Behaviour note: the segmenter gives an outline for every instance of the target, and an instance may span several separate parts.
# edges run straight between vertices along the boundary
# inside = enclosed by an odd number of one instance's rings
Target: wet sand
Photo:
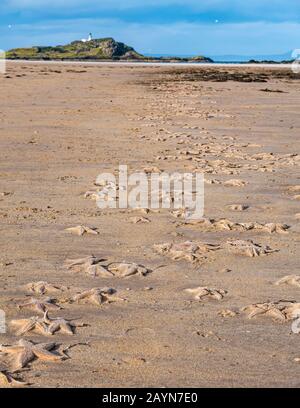
[[[285,308],[300,300],[300,289],[296,284],[274,284],[286,275],[299,275],[299,200],[300,196],[299,145],[299,100],[300,80],[288,70],[256,67],[251,68],[169,67],[9,63],[7,75],[0,75],[2,95],[0,111],[0,219],[1,226],[0,283],[0,307],[6,314],[9,332],[0,335],[0,344],[13,345],[20,339],[10,324],[11,320],[36,316],[38,312],[16,306],[31,298],[53,297],[63,310],[49,310],[51,318],[59,316],[86,325],[74,329],[74,336],[59,332],[46,336],[30,331],[20,337],[37,343],[56,342],[58,354],[71,345],[64,360],[58,362],[34,360],[13,375],[34,387],[234,387],[298,387],[300,366],[299,334],[292,333],[290,316]],[[205,173],[205,223],[190,225],[167,209],[144,214],[139,211],[121,210],[99,210],[94,200],[83,197],[86,192],[94,189],[97,175],[105,171],[115,172],[120,164],[128,164],[130,172],[153,166],[166,171],[197,171]],[[82,268],[68,268],[64,261],[92,255],[113,262],[126,262],[140,264],[153,272],[125,277],[93,277]],[[182,259],[174,260],[171,253],[159,253],[153,245],[168,243],[181,243],[186,241],[217,245],[219,250],[207,251],[197,263]],[[117,297],[125,299],[98,306],[83,302],[67,302],[75,294],[91,288],[115,288]],[[29,292],[27,284],[42,281],[66,288],[43,295]],[[99,233],[77,236],[64,230],[79,225],[96,228]],[[251,256],[239,247],[233,252],[230,241],[246,241],[257,256]],[[252,318],[245,307],[264,303],[262,313]],[[7,373],[12,371],[8,356],[2,353],[0,369]],[[206,295],[198,300],[186,289],[207,288]],[[134,224],[132,217],[145,217],[151,222]],[[283,224],[289,227],[285,232],[280,229]],[[208,294],[224,293],[221,297]],[[284,300],[290,303],[275,303]]]

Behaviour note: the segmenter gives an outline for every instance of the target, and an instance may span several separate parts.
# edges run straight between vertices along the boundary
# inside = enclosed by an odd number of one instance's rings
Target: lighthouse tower
[[[89,33],[88,39],[82,39],[81,41],[85,43],[90,41],[94,38],[92,38],[92,33]]]

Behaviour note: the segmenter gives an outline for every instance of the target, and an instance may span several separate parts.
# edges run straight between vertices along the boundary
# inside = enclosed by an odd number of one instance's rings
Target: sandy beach
[[[299,244],[300,232],[299,108],[300,78],[288,68],[264,67],[191,67],[169,66],[17,63],[9,62],[6,75],[0,74],[2,97],[0,104],[0,308],[5,312],[7,332],[0,335],[0,356],[1,386],[21,386],[15,380],[34,387],[299,387],[300,362],[299,335],[292,330],[296,310],[300,310]],[[205,218],[197,222],[186,222],[181,213],[163,209],[157,211],[99,209],[93,199],[97,174],[117,171],[119,164],[127,164],[130,171],[201,172],[205,177]],[[21,362],[20,349],[10,347],[17,344],[33,353],[31,359]],[[124,263],[137,265],[130,276],[123,276]],[[48,343],[44,352],[31,351],[32,346]]]

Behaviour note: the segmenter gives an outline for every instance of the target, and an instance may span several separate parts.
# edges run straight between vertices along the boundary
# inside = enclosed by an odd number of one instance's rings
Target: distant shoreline
[[[36,59],[38,60],[27,59],[23,60],[19,59],[8,59],[5,61],[12,63],[24,63],[47,64],[59,64],[92,65],[115,65],[138,66],[166,66],[189,67],[232,67],[241,68],[245,67],[258,68],[279,68],[281,69],[286,68],[290,69],[292,64],[293,63],[269,63],[225,62],[215,62],[211,63],[203,62],[186,62],[152,61],[138,60],[132,61],[100,60],[90,61],[82,60],[46,60]]]

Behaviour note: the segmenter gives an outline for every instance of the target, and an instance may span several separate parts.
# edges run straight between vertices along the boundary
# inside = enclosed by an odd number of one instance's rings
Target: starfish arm
[[[274,308],[270,309],[270,310],[266,312],[266,314],[274,318],[275,319],[283,321],[287,320],[286,319],[285,315],[279,310],[275,308]]]
[[[31,349],[26,347],[19,353],[17,355],[13,362],[11,370],[14,372],[20,370],[33,360],[35,356]]]
[[[89,297],[91,291],[85,291],[83,292],[78,294],[72,297],[72,301],[77,302],[85,298]]]
[[[105,302],[105,297],[99,293],[95,293],[89,297],[90,301],[90,303],[100,306]]]
[[[43,335],[48,335],[49,333],[48,334],[48,329],[45,323],[41,322],[37,322],[35,326],[35,329]]]
[[[30,301],[26,302],[23,302],[25,303],[19,304],[16,306],[20,309],[21,309],[25,307],[31,306],[32,304],[32,302]]]
[[[35,310],[39,313],[43,313],[42,314],[46,311],[46,305],[44,303],[40,302],[41,303],[37,303],[35,306]]]
[[[73,326],[67,322],[61,322],[60,325],[60,330],[61,332],[69,335],[73,335],[74,334],[73,329],[72,327],[76,327],[74,326]]]
[[[15,334],[18,336],[21,336],[34,329],[36,325],[36,322],[32,320],[27,320],[27,324],[25,321],[24,323],[16,332]]]
[[[98,235],[98,232],[94,229],[88,227],[84,227],[86,233],[97,235]]]
[[[63,359],[64,358],[60,355],[55,354],[44,348],[40,347],[34,347],[33,352],[36,357],[44,361],[59,361]],[[54,348],[54,344],[53,346],[49,349],[53,349]]]
[[[213,297],[217,300],[222,300],[223,296],[222,294],[216,291],[216,292],[213,293]]]
[[[58,331],[60,330],[60,323],[58,322],[53,322],[51,323],[50,323],[47,329],[47,332],[52,335]]]
[[[249,312],[248,317],[250,319],[254,318],[254,317],[259,315],[267,313],[266,312],[266,311],[257,307],[258,308],[253,309]]]
[[[22,352],[23,348],[24,347],[20,345],[12,346],[8,346],[0,345],[0,353],[7,354],[11,354],[18,353]]]

